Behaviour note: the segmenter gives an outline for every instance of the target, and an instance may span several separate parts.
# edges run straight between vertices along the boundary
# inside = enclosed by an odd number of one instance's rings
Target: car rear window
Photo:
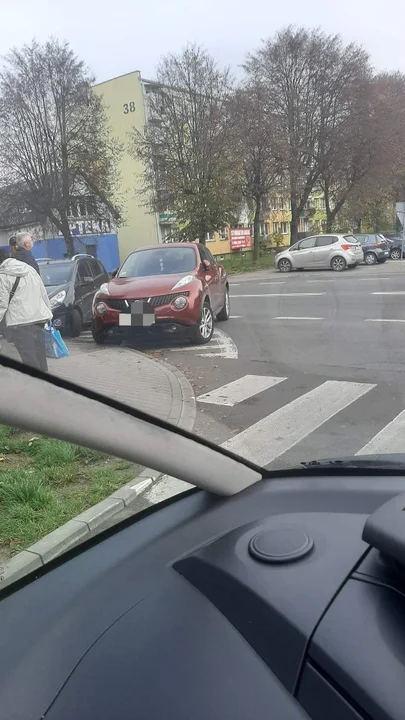
[[[173,274],[180,274],[194,270],[197,264],[196,253],[194,247],[163,247],[144,250],[135,252],[128,256],[121,268],[117,276],[121,278],[130,277],[143,277]]]
[[[355,236],[351,235],[345,235],[344,237],[345,241],[351,243],[355,244],[359,244],[359,242]]]

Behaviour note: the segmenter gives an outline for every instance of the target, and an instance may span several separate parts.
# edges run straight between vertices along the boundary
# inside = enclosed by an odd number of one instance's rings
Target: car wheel
[[[286,258],[280,259],[277,265],[277,269],[281,272],[290,272],[292,269],[292,265],[291,261]]]
[[[342,257],[341,256],[337,256],[331,259],[331,269],[337,272],[340,272],[345,270],[347,266],[346,260]]]
[[[377,263],[377,258],[375,254],[376,253],[369,252],[365,255],[364,259],[366,264],[371,265],[373,265]]]
[[[206,344],[211,340],[214,329],[214,316],[211,308],[207,301],[205,302],[202,309],[200,319],[197,325],[193,326],[191,333],[191,341],[195,344]]]
[[[220,312],[217,315],[217,320],[220,321],[225,321],[229,319],[230,313],[230,305],[229,290],[230,289],[226,288],[225,293],[225,298],[224,305]]]
[[[390,258],[394,260],[400,260],[401,256],[401,250],[400,250],[396,248],[392,250],[391,249]]]
[[[77,309],[73,309],[71,316],[70,325],[70,337],[79,337],[81,333],[82,329],[82,318],[80,313]]]
[[[97,329],[92,323],[91,329],[94,342],[99,345],[105,344],[107,336],[107,331],[103,329]]]

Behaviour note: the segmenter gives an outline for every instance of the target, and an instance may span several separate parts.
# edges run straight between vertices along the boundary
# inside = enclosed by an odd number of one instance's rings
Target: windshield
[[[76,386],[89,407],[97,395],[105,404],[68,431],[61,406],[37,399],[43,418],[34,428],[24,390],[14,391],[14,407],[27,415],[25,422],[11,410],[0,426],[0,561],[7,563],[59,528],[118,494],[119,513],[99,522],[102,530],[189,487],[188,458],[175,433],[168,440],[166,424],[193,434],[197,443],[216,447],[215,458],[231,453],[256,473],[281,470],[331,458],[379,455],[379,466],[390,453],[405,453],[405,381],[404,364],[405,292],[402,238],[405,225],[405,72],[399,23],[370,5],[349,33],[345,14],[336,12],[332,22],[307,3],[252,6],[190,3],[185,14],[178,0],[162,15],[163,2],[110,4],[105,11],[85,4],[30,3],[15,0],[5,17],[0,67],[0,411],[7,382],[1,376],[6,363],[18,362],[27,384],[41,372],[49,385]],[[116,406],[131,425],[109,449],[87,450],[88,432],[115,428],[108,410]],[[128,408],[161,425],[152,453],[132,422]],[[215,476],[216,489],[228,490],[233,480],[212,463],[201,464],[201,477]],[[381,34],[394,33],[399,43],[377,41],[370,29],[378,22]],[[130,436],[131,463],[122,448]],[[385,244],[384,235],[401,238]]]
[[[195,270],[196,264],[196,256],[193,248],[162,247],[157,249],[140,251],[131,254],[123,264],[119,272],[118,277],[122,278],[129,277],[146,277],[151,276],[184,273]]]
[[[60,263],[44,263],[40,262],[39,265],[41,277],[45,286],[45,287],[62,285],[68,283],[72,274],[72,262]]]

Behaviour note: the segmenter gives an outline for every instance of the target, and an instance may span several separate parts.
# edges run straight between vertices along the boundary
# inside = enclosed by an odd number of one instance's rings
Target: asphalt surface
[[[403,339],[405,331],[405,262],[388,262],[376,267],[361,266],[343,273],[327,271],[297,272],[285,275],[269,270],[254,274],[231,277],[231,317],[227,322],[217,323],[214,337],[208,345],[195,347],[186,340],[172,336],[135,343],[137,348],[178,368],[190,381],[197,399],[197,414],[193,432],[271,469],[294,466],[312,460],[366,453],[404,451],[405,445],[405,375]],[[176,482],[164,481],[162,489],[145,495],[145,505],[158,501],[178,490]],[[88,330],[76,343],[92,343]]]
[[[216,327],[230,337],[237,356],[228,357],[216,340],[205,348],[195,348],[173,342],[156,343],[149,351],[177,366],[190,380],[197,397],[197,418],[193,431],[271,468],[291,466],[303,461],[358,453],[405,409],[405,370],[403,340],[405,329],[405,264],[389,262],[377,267],[361,266],[343,273],[324,271],[301,272],[283,275],[270,271],[259,276],[231,277],[231,320]],[[399,418],[395,426],[388,428],[388,437],[366,449],[370,453],[381,447],[396,451],[405,448],[404,419]],[[236,400],[234,405],[219,404],[198,399],[216,389],[223,394],[223,386],[240,379],[243,387],[237,393],[231,388],[231,401]],[[249,386],[264,383],[273,383],[266,389],[249,393]],[[250,380],[248,374],[260,379]]]

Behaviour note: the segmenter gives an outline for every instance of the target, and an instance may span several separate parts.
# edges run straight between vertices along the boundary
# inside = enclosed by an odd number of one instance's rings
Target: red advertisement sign
[[[230,228],[230,240],[231,250],[239,249],[244,248],[250,248],[252,245],[252,241],[250,229],[249,227],[240,227],[238,228]]]

